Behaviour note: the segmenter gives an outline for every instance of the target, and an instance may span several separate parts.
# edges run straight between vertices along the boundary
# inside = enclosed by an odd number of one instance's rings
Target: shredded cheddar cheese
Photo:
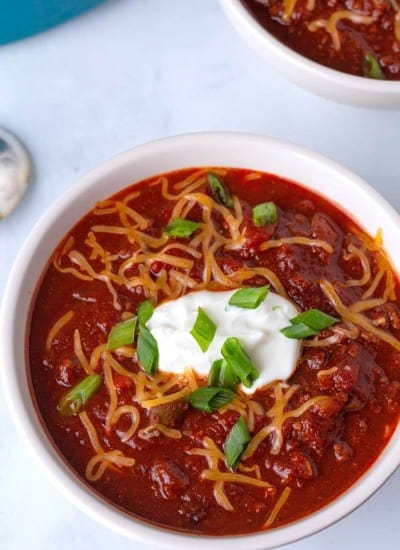
[[[62,328],[71,321],[74,315],[73,311],[70,310],[57,320],[51,328],[48,334],[46,341],[46,350],[49,351],[55,338]]]
[[[75,329],[74,334],[74,350],[75,354],[79,361],[82,367],[88,375],[93,373],[93,370],[90,364],[86,358],[83,351],[82,346],[79,329]]]
[[[284,505],[290,496],[291,490],[289,487],[285,487],[280,496],[269,516],[263,526],[265,529],[270,527],[273,524],[281,509]]]
[[[270,240],[265,242],[260,245],[260,250],[264,251],[275,247],[279,247],[285,245],[304,245],[314,247],[318,247],[323,248],[326,252],[331,253],[333,252],[332,246],[325,241],[318,239],[312,239],[305,237],[298,236],[300,237],[288,237],[274,240]]]
[[[323,280],[320,284],[321,288],[343,320],[358,325],[365,330],[391,345],[396,350],[400,351],[400,341],[398,340],[390,333],[374,326],[374,325],[366,316],[359,312],[356,312],[343,304],[332,284],[328,280]]]
[[[118,450],[116,450],[105,452],[99,442],[96,430],[95,429],[86,412],[81,412],[79,417],[87,432],[92,446],[96,453],[90,460],[87,465],[85,473],[86,476],[89,481],[96,481],[102,477],[107,468],[113,465],[118,468],[127,467],[133,467],[135,464],[135,459],[124,456],[122,452]]]
[[[375,21],[375,17],[369,16],[361,15],[349,10],[338,10],[331,15],[328,19],[319,19],[315,20],[308,25],[308,29],[313,32],[320,28],[324,28],[330,35],[332,40],[333,46],[335,50],[340,50],[341,44],[340,34],[337,26],[341,21],[346,20],[353,22],[351,23],[369,25]]]

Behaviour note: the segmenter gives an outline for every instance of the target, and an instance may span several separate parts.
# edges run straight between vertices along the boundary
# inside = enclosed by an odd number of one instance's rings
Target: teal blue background
[[[61,23],[75,16],[100,3],[105,0],[1,0],[0,5],[0,44],[2,44],[22,38],[45,30],[48,28]]]

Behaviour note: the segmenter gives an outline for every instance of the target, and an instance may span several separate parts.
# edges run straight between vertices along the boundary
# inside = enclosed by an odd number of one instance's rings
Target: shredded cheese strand
[[[48,334],[46,341],[46,351],[50,350],[53,342],[58,333],[62,330],[62,328],[72,320],[74,313],[71,309],[69,311],[57,320],[51,328]]]
[[[345,260],[355,257],[359,259],[361,266],[363,270],[363,276],[359,279],[350,279],[346,281],[346,285],[350,287],[355,286],[364,286],[370,281],[371,277],[370,263],[364,251],[360,248],[358,248],[351,243],[348,246],[349,254],[344,257]]]
[[[213,470],[206,469],[201,472],[201,478],[206,480],[245,484],[257,487],[271,487],[272,485],[268,482],[251,477],[246,475],[228,472],[220,472]]]
[[[323,280],[320,284],[322,290],[341,317],[345,320],[358,325],[368,332],[375,335],[380,339],[389,344],[398,351],[400,351],[400,341],[396,339],[393,335],[388,332],[374,326],[372,322],[366,317],[362,313],[354,312],[343,304],[333,286],[329,281]]]
[[[141,406],[144,408],[150,408],[182,399],[190,394],[192,390],[191,390],[190,386],[183,388],[177,392],[163,396],[152,399],[142,401]]]
[[[320,28],[324,28],[330,35],[332,40],[333,46],[335,50],[340,50],[341,44],[340,35],[337,26],[342,20],[348,20],[354,23],[368,25],[372,24],[375,20],[374,17],[361,15],[348,10],[338,10],[331,15],[328,19],[317,19],[308,24],[308,29],[313,32]]]
[[[333,252],[333,248],[328,242],[318,239],[313,239],[305,237],[297,236],[292,237],[288,237],[279,239],[272,239],[265,242],[260,245],[260,250],[263,251],[267,250],[271,248],[278,247],[285,245],[295,245],[293,244],[304,245],[314,247],[318,247],[323,248],[326,252],[331,253]]]
[[[88,375],[93,374],[93,370],[91,365],[90,364],[87,360],[83,352],[79,329],[75,329],[74,334],[74,352],[82,367]]]
[[[174,439],[181,439],[182,435],[181,431],[166,426],[162,424],[153,424],[155,425],[150,425],[143,429],[139,430],[138,435],[141,439],[146,440],[150,439],[154,437],[158,437],[161,433],[167,437]]]
[[[284,505],[290,496],[291,490],[289,487],[285,487],[280,496],[278,500],[266,521],[263,526],[264,530],[270,527],[275,521],[281,509]]]

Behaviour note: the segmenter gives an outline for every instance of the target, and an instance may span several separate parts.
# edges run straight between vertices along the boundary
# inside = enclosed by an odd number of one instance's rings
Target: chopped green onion
[[[164,230],[167,235],[182,238],[187,238],[191,236],[193,232],[197,230],[199,226],[199,223],[181,218],[177,218],[171,222]]]
[[[189,395],[188,400],[192,407],[210,413],[219,409],[231,401],[235,394],[231,389],[219,387],[205,386],[196,390]]]
[[[60,401],[57,408],[61,415],[66,416],[72,416],[77,414],[83,405],[85,405],[98,389],[102,382],[102,377],[98,374],[93,374],[86,377],[68,392]]]
[[[108,336],[107,343],[107,350],[111,351],[123,346],[132,344],[134,342],[137,319],[136,317],[132,317],[132,318],[116,324],[112,328]]]
[[[276,205],[272,202],[266,202],[257,205],[252,209],[252,213],[253,221],[256,226],[265,226],[272,223],[276,221],[278,216]]]
[[[148,320],[152,317],[154,309],[151,301],[149,300],[145,300],[138,306],[137,311],[137,315],[140,325],[142,325],[146,324]]]
[[[209,372],[208,381],[208,385],[211,386],[218,386],[220,383],[220,378],[221,368],[224,361],[223,359],[218,359],[220,360],[215,360],[212,364]]]
[[[252,383],[258,378],[259,373],[253,364],[250,358],[236,337],[228,337],[225,341],[221,349],[222,356],[232,368],[234,373],[238,376],[243,384],[247,387],[251,387]]]
[[[299,339],[314,335],[328,327],[340,321],[339,320],[317,309],[310,309],[291,319],[290,318],[291,325],[280,330],[283,335],[289,338]]]
[[[229,388],[233,390],[237,387],[239,381],[238,377],[231,366],[224,359],[220,359],[213,362],[210,369],[208,380],[208,385]]]
[[[229,388],[233,390],[236,388],[240,381],[237,375],[230,364],[227,361],[223,360],[221,367],[220,374],[220,384],[221,386]]]
[[[330,326],[339,322],[339,319],[331,316],[317,309],[310,309],[305,311],[289,321],[293,324],[298,324],[302,323],[306,325],[311,329],[316,331],[320,331]]]
[[[290,325],[280,330],[281,333],[288,338],[295,339],[300,339],[317,334],[319,332],[312,329],[303,323],[298,323],[296,324]]]
[[[213,196],[218,202],[228,207],[233,208],[233,203],[232,196],[227,188],[220,180],[216,175],[210,172],[207,176],[209,185]]]
[[[265,299],[269,291],[269,285],[264,285],[266,286],[251,288],[244,288],[240,289],[232,295],[228,303],[228,304],[247,309],[254,309],[258,307]]]
[[[140,325],[139,334],[137,344],[137,353],[140,364],[147,373],[152,376],[156,372],[158,365],[159,354],[157,342],[154,337],[149,330],[145,325]]]
[[[212,321],[201,307],[199,307],[197,317],[194,326],[190,332],[197,342],[203,352],[207,351],[215,335],[217,327],[213,321]]]
[[[380,64],[378,60],[375,56],[369,54],[364,57],[363,64],[363,72],[364,76],[373,79],[385,79],[385,76],[383,72]]]
[[[229,468],[235,469],[247,445],[251,438],[247,425],[243,417],[239,419],[232,428],[223,446],[225,455],[226,463]]]

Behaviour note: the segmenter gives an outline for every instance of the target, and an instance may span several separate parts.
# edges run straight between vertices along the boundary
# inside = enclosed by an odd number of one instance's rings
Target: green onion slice
[[[176,218],[164,229],[164,233],[170,236],[181,238],[187,238],[191,236],[199,227],[199,223],[189,220],[181,218]]]
[[[310,309],[291,319],[290,318],[291,325],[280,330],[280,332],[285,336],[289,338],[299,339],[314,335],[328,327],[340,321],[338,319],[327,314],[317,309]]]
[[[363,72],[364,76],[373,79],[385,79],[385,76],[383,72],[380,64],[378,60],[375,56],[369,54],[364,57],[363,64]]]
[[[188,400],[192,407],[210,413],[219,409],[228,403],[233,399],[235,394],[231,389],[219,387],[205,386],[196,390],[189,395]]]
[[[220,203],[230,208],[234,207],[233,206],[233,200],[231,194],[227,188],[220,180],[215,174],[210,172],[207,176],[208,181],[213,197]]]
[[[252,213],[253,221],[256,226],[265,226],[269,224],[273,223],[277,220],[278,216],[277,209],[275,203],[271,202],[266,202],[257,205],[252,209]]]
[[[145,371],[150,375],[153,376],[157,369],[158,365],[159,354],[157,341],[151,333],[149,329],[144,325],[140,325],[139,334],[137,344],[137,353],[140,364]]]
[[[146,324],[148,320],[152,317],[154,309],[151,301],[149,300],[145,300],[138,306],[137,311],[137,315],[140,326]]]
[[[210,369],[208,380],[208,385],[229,388],[233,390],[236,388],[240,381],[238,377],[231,366],[223,358],[218,360],[214,361]]]
[[[62,398],[57,407],[57,410],[64,416],[72,416],[77,414],[83,405],[85,405],[99,388],[102,382],[102,377],[98,374],[93,374],[86,377],[74,387]]]
[[[247,309],[254,309],[258,307],[265,299],[269,291],[269,285],[264,285],[266,286],[251,288],[244,288],[240,289],[232,295],[228,303],[228,304]]]
[[[310,328],[316,331],[320,331],[340,321],[338,319],[331,316],[317,309],[310,309],[289,320],[293,324],[298,324],[302,323],[306,325]]]
[[[107,343],[107,350],[111,351],[123,346],[132,344],[134,342],[137,319],[136,317],[132,317],[132,318],[116,324],[112,328],[108,336]]]
[[[220,385],[229,388],[233,390],[237,387],[240,381],[237,375],[230,364],[226,361],[224,359],[221,366],[220,375]]]
[[[207,351],[215,335],[217,327],[213,321],[212,321],[201,307],[199,307],[197,317],[194,326],[190,332],[197,342],[203,352]]]
[[[209,372],[208,381],[208,385],[211,386],[219,386],[220,384],[220,378],[221,368],[224,361],[223,359],[218,359],[220,360],[215,360],[212,364]]]
[[[259,374],[247,353],[242,346],[237,337],[228,337],[225,341],[221,349],[222,356],[231,367],[236,376],[238,376],[243,384],[247,387],[251,387],[252,383],[258,378]]]
[[[235,469],[245,449],[251,438],[247,425],[243,417],[239,419],[232,428],[223,446],[225,455],[226,463],[229,468]]]
[[[281,333],[288,338],[295,339],[300,339],[315,335],[319,332],[312,329],[303,323],[298,323],[296,324],[290,325],[280,330]]]

